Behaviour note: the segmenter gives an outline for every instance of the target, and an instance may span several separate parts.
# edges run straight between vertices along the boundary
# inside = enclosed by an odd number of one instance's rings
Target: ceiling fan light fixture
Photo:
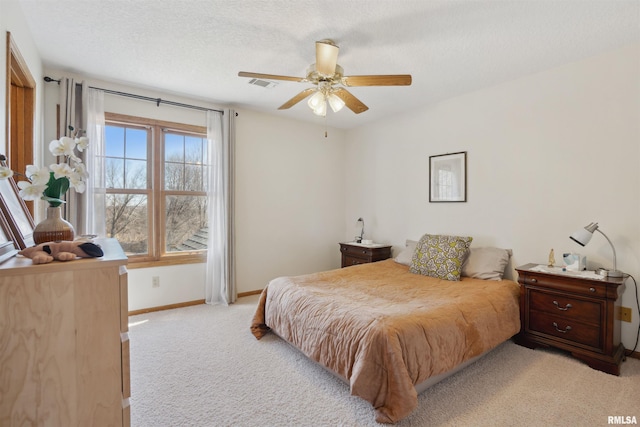
[[[327,99],[330,106],[333,112],[336,113],[342,109],[345,105],[345,103],[343,100],[333,93],[331,93],[328,97]]]
[[[325,103],[325,98],[324,94],[320,91],[316,91],[316,93],[311,96],[308,101],[308,105],[311,109],[315,110],[315,109],[319,108],[320,105]]]
[[[313,109],[313,113],[319,116],[324,117],[326,116],[327,109],[326,102],[322,102],[318,107]]]
[[[326,103],[327,97],[323,90],[319,90],[310,97],[307,103],[309,107],[313,110],[314,114],[322,117],[326,116],[327,107]]]

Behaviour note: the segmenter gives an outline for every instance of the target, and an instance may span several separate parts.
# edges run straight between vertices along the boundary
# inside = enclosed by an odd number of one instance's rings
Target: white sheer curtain
[[[85,108],[86,126],[86,135],[89,139],[89,145],[84,154],[84,159],[89,175],[85,192],[81,197],[80,234],[94,234],[102,237],[106,237],[105,212],[105,205],[106,191],[104,179],[105,129],[104,98],[104,91],[91,88],[83,85],[83,104]]]
[[[207,111],[208,160],[209,167],[208,185],[208,252],[206,270],[205,301],[209,304],[223,304],[227,305],[234,302],[236,298],[234,259],[233,207],[233,175],[235,128],[234,124],[235,110],[225,110],[224,114],[212,111]]]

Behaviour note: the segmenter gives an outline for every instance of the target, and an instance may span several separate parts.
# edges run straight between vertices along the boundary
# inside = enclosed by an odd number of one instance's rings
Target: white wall
[[[489,245],[513,249],[513,266],[531,262],[545,263],[552,247],[559,262],[563,252],[577,252],[587,256],[589,267],[611,267],[612,251],[605,238],[598,233],[587,247],[581,248],[567,237],[593,220],[598,222],[617,248],[618,268],[640,278],[640,45],[635,45],[475,92],[383,122],[351,131],[347,134],[346,204],[345,225],[351,227],[356,217],[363,216],[373,240],[401,246],[407,238],[417,239],[425,233],[460,234],[474,237],[473,246]],[[468,203],[428,203],[428,156],[458,151],[468,151]],[[634,346],[639,315],[635,312],[632,324],[623,323],[623,340],[627,348]],[[633,283],[629,280],[622,301],[625,306],[636,308]]]
[[[284,275],[296,275],[340,267],[339,242],[344,234],[343,221],[346,195],[343,177],[346,165],[344,160],[345,132],[330,128],[326,139],[323,126],[299,122],[249,111],[241,111],[236,121],[236,213],[237,283],[239,292],[262,289],[273,278]]]

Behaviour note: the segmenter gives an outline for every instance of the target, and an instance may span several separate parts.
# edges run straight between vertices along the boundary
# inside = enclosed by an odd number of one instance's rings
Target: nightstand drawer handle
[[[589,291],[593,293],[594,292],[596,292],[596,289],[592,287],[588,289],[590,290]]]
[[[558,301],[555,301],[554,299],[553,303],[556,307],[559,310],[566,311],[570,308],[572,308],[572,304],[568,304],[564,307],[560,307]]]
[[[537,283],[537,279],[533,278],[529,280],[531,281],[529,282],[533,283]]]
[[[558,326],[556,322],[553,322],[553,325],[557,331],[562,333],[566,333],[572,329],[571,326],[566,326],[565,330],[562,330],[558,328]]]

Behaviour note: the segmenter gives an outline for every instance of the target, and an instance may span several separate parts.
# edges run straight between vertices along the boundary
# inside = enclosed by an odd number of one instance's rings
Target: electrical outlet
[[[623,321],[627,322],[631,322],[632,312],[631,308],[625,307],[620,307],[620,319]]]
[[[160,283],[159,276],[153,276],[152,279],[152,286],[153,288],[157,288],[160,287]]]

